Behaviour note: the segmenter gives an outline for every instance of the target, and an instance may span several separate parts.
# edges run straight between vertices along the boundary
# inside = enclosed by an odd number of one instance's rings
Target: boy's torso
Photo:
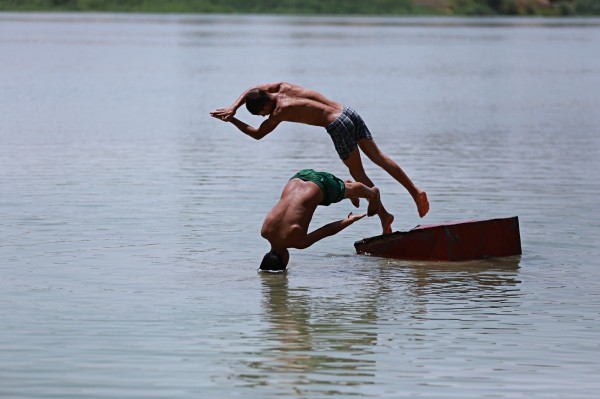
[[[323,197],[322,189],[314,183],[310,182],[306,182],[299,179],[292,179],[287,184],[283,192],[280,200],[269,213],[264,221],[261,234],[268,240],[285,247],[296,247],[297,241],[306,235],[313,215],[316,208]]]
[[[325,127],[332,123],[339,116],[343,109],[343,105],[330,101],[326,103],[309,98],[292,96],[284,92],[277,94],[277,106],[273,112],[272,116],[285,121],[308,124],[311,125]]]

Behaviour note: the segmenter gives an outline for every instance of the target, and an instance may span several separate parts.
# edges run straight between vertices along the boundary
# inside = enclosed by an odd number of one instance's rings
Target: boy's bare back
[[[262,226],[261,235],[275,245],[288,248],[295,247],[301,242],[302,238],[306,236],[311,219],[319,203],[322,199],[323,195],[321,190],[316,184],[302,181],[298,179],[291,179],[286,185],[279,201],[268,214]]]
[[[287,121],[325,127],[334,121],[339,115],[343,109],[342,105],[327,98],[321,94],[312,90],[288,83],[280,83],[269,86],[266,91],[275,97],[275,108],[270,117],[282,121]]]

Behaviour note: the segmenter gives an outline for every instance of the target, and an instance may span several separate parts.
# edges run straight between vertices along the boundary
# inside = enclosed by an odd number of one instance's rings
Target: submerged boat
[[[427,225],[420,225],[406,232],[399,231],[394,233],[366,238],[354,243],[357,253],[368,255],[408,260],[449,261],[462,261],[498,257],[518,255],[522,254],[518,217],[514,217],[484,220],[473,220]]]

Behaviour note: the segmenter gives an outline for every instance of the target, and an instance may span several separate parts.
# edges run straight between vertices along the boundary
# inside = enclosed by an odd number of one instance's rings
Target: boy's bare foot
[[[381,206],[380,196],[380,192],[378,188],[374,186],[373,185],[372,189],[375,193],[375,197],[369,200],[369,203],[367,211],[367,215],[370,216],[374,216],[374,215],[379,213],[379,210]]]
[[[360,204],[360,201],[358,197],[351,197],[349,198],[352,204],[357,208],[359,208]],[[353,181],[348,179],[344,181],[346,182],[344,183],[353,183]]]
[[[427,196],[425,191],[419,190],[419,191],[416,198],[415,197],[415,202],[417,206],[419,215],[421,217],[423,217],[428,213],[429,209],[429,204]]]
[[[382,234],[391,234],[392,232],[392,224],[394,220],[394,216],[393,215],[386,212],[386,214],[384,215],[380,214],[380,217],[383,231]]]

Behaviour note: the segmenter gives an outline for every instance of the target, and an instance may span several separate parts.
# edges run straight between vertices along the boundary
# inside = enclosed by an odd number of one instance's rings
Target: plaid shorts
[[[367,138],[368,139],[372,139],[371,134],[364,121],[356,111],[348,107],[344,107],[342,112],[335,121],[328,125],[326,129],[333,141],[336,150],[339,156],[342,160],[346,160],[357,145],[359,139]]]

